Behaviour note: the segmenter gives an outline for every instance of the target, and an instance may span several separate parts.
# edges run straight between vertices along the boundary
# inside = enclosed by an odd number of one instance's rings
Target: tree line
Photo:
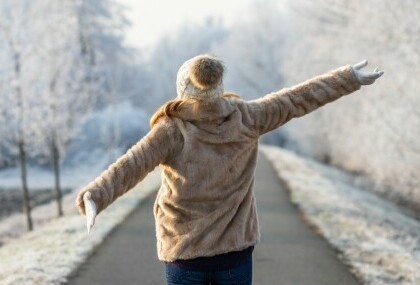
[[[123,15],[123,7],[111,0],[98,1],[92,0],[18,0],[14,1],[1,1],[0,6],[0,61],[2,65],[0,72],[0,168],[18,164],[20,168],[23,197],[23,205],[28,231],[33,229],[27,177],[27,166],[28,158],[35,159],[51,166],[54,173],[54,193],[57,204],[57,216],[63,215],[62,196],[60,181],[60,162],[66,150],[67,145],[74,135],[74,125],[98,104],[119,92],[116,74],[121,66],[128,66],[128,56],[130,52],[123,44],[123,32],[128,23]]]
[[[76,0],[18,0],[0,3],[0,62],[4,63],[0,70],[0,167],[17,164],[21,167],[23,192],[27,193],[25,164],[28,157],[46,161],[54,169],[57,211],[60,216],[60,161],[66,153],[69,141],[75,140],[74,125],[92,110],[114,105],[127,97],[133,105],[151,114],[166,101],[176,97],[175,81],[178,68],[187,59],[200,53],[212,53],[224,60],[227,70],[224,83],[226,91],[238,92],[244,99],[253,99],[292,85],[345,64],[351,64],[366,58],[385,71],[384,78],[372,88],[365,88],[356,94],[341,99],[303,118],[294,120],[265,138],[266,142],[284,146],[300,153],[366,176],[377,182],[374,190],[402,203],[416,207],[420,207],[420,196],[416,190],[420,187],[420,147],[417,135],[420,125],[420,100],[417,92],[418,82],[413,74],[419,74],[420,42],[417,21],[420,11],[420,5],[408,0],[394,2],[389,0],[355,1],[324,0],[314,3],[308,0],[256,1],[250,5],[247,19],[239,19],[229,27],[216,18],[208,18],[197,24],[187,23],[176,32],[163,36],[146,56],[144,52],[127,48],[123,43],[125,29],[129,24],[124,16],[124,8],[114,1]],[[121,131],[116,126],[109,129],[109,143],[114,144]]]

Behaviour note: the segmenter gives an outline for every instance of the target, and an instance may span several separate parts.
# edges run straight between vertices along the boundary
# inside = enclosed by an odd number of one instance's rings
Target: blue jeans
[[[181,268],[169,263],[166,263],[165,266],[167,285],[185,285],[189,284],[202,285],[252,285],[252,258],[249,258],[245,263],[237,267],[228,270],[216,271],[197,271],[189,270]]]

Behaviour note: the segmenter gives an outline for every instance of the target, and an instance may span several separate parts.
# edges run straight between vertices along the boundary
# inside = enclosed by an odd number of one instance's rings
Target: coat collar
[[[231,103],[229,99],[222,97],[217,97],[204,100],[193,99],[186,102],[182,106],[174,115],[184,120],[191,121],[211,121],[226,117],[230,115],[235,109]]]

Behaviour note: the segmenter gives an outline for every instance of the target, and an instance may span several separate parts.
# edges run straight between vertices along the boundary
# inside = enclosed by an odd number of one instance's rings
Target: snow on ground
[[[343,261],[350,266],[351,270],[365,284],[373,285],[392,284],[406,285],[411,284],[420,284],[420,222],[404,214],[394,205],[369,192],[354,187],[344,175],[335,169],[298,156],[288,151],[273,146],[262,146],[261,150],[273,164],[281,179],[289,189],[292,201],[299,206],[306,220],[338,250]]]
[[[0,284],[6,285],[15,284],[40,284],[44,285],[53,284],[59,284],[66,282],[66,278],[92,253],[95,247],[99,245],[110,231],[117,225],[146,197],[152,194],[160,186],[160,170],[155,170],[146,177],[140,184],[118,199],[114,203],[98,216],[91,234],[87,235],[85,218],[79,214],[75,206],[76,191],[63,197],[63,201],[65,216],[59,218],[51,219],[51,213],[56,213],[56,205],[53,201],[46,205],[35,208],[33,214],[36,224],[33,232],[23,234],[18,238],[5,240],[5,244],[0,249]],[[1,221],[1,225],[3,234],[7,227],[12,231],[15,223],[22,223],[22,217],[14,220],[10,219]]]

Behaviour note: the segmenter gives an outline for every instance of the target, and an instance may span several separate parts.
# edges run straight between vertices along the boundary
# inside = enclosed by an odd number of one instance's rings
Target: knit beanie
[[[215,57],[206,54],[204,55],[200,55],[186,61],[180,68],[177,75],[177,95],[178,99],[187,99],[191,98],[202,99],[208,99],[216,97],[221,97],[223,94],[223,79],[224,67],[222,62]]]

